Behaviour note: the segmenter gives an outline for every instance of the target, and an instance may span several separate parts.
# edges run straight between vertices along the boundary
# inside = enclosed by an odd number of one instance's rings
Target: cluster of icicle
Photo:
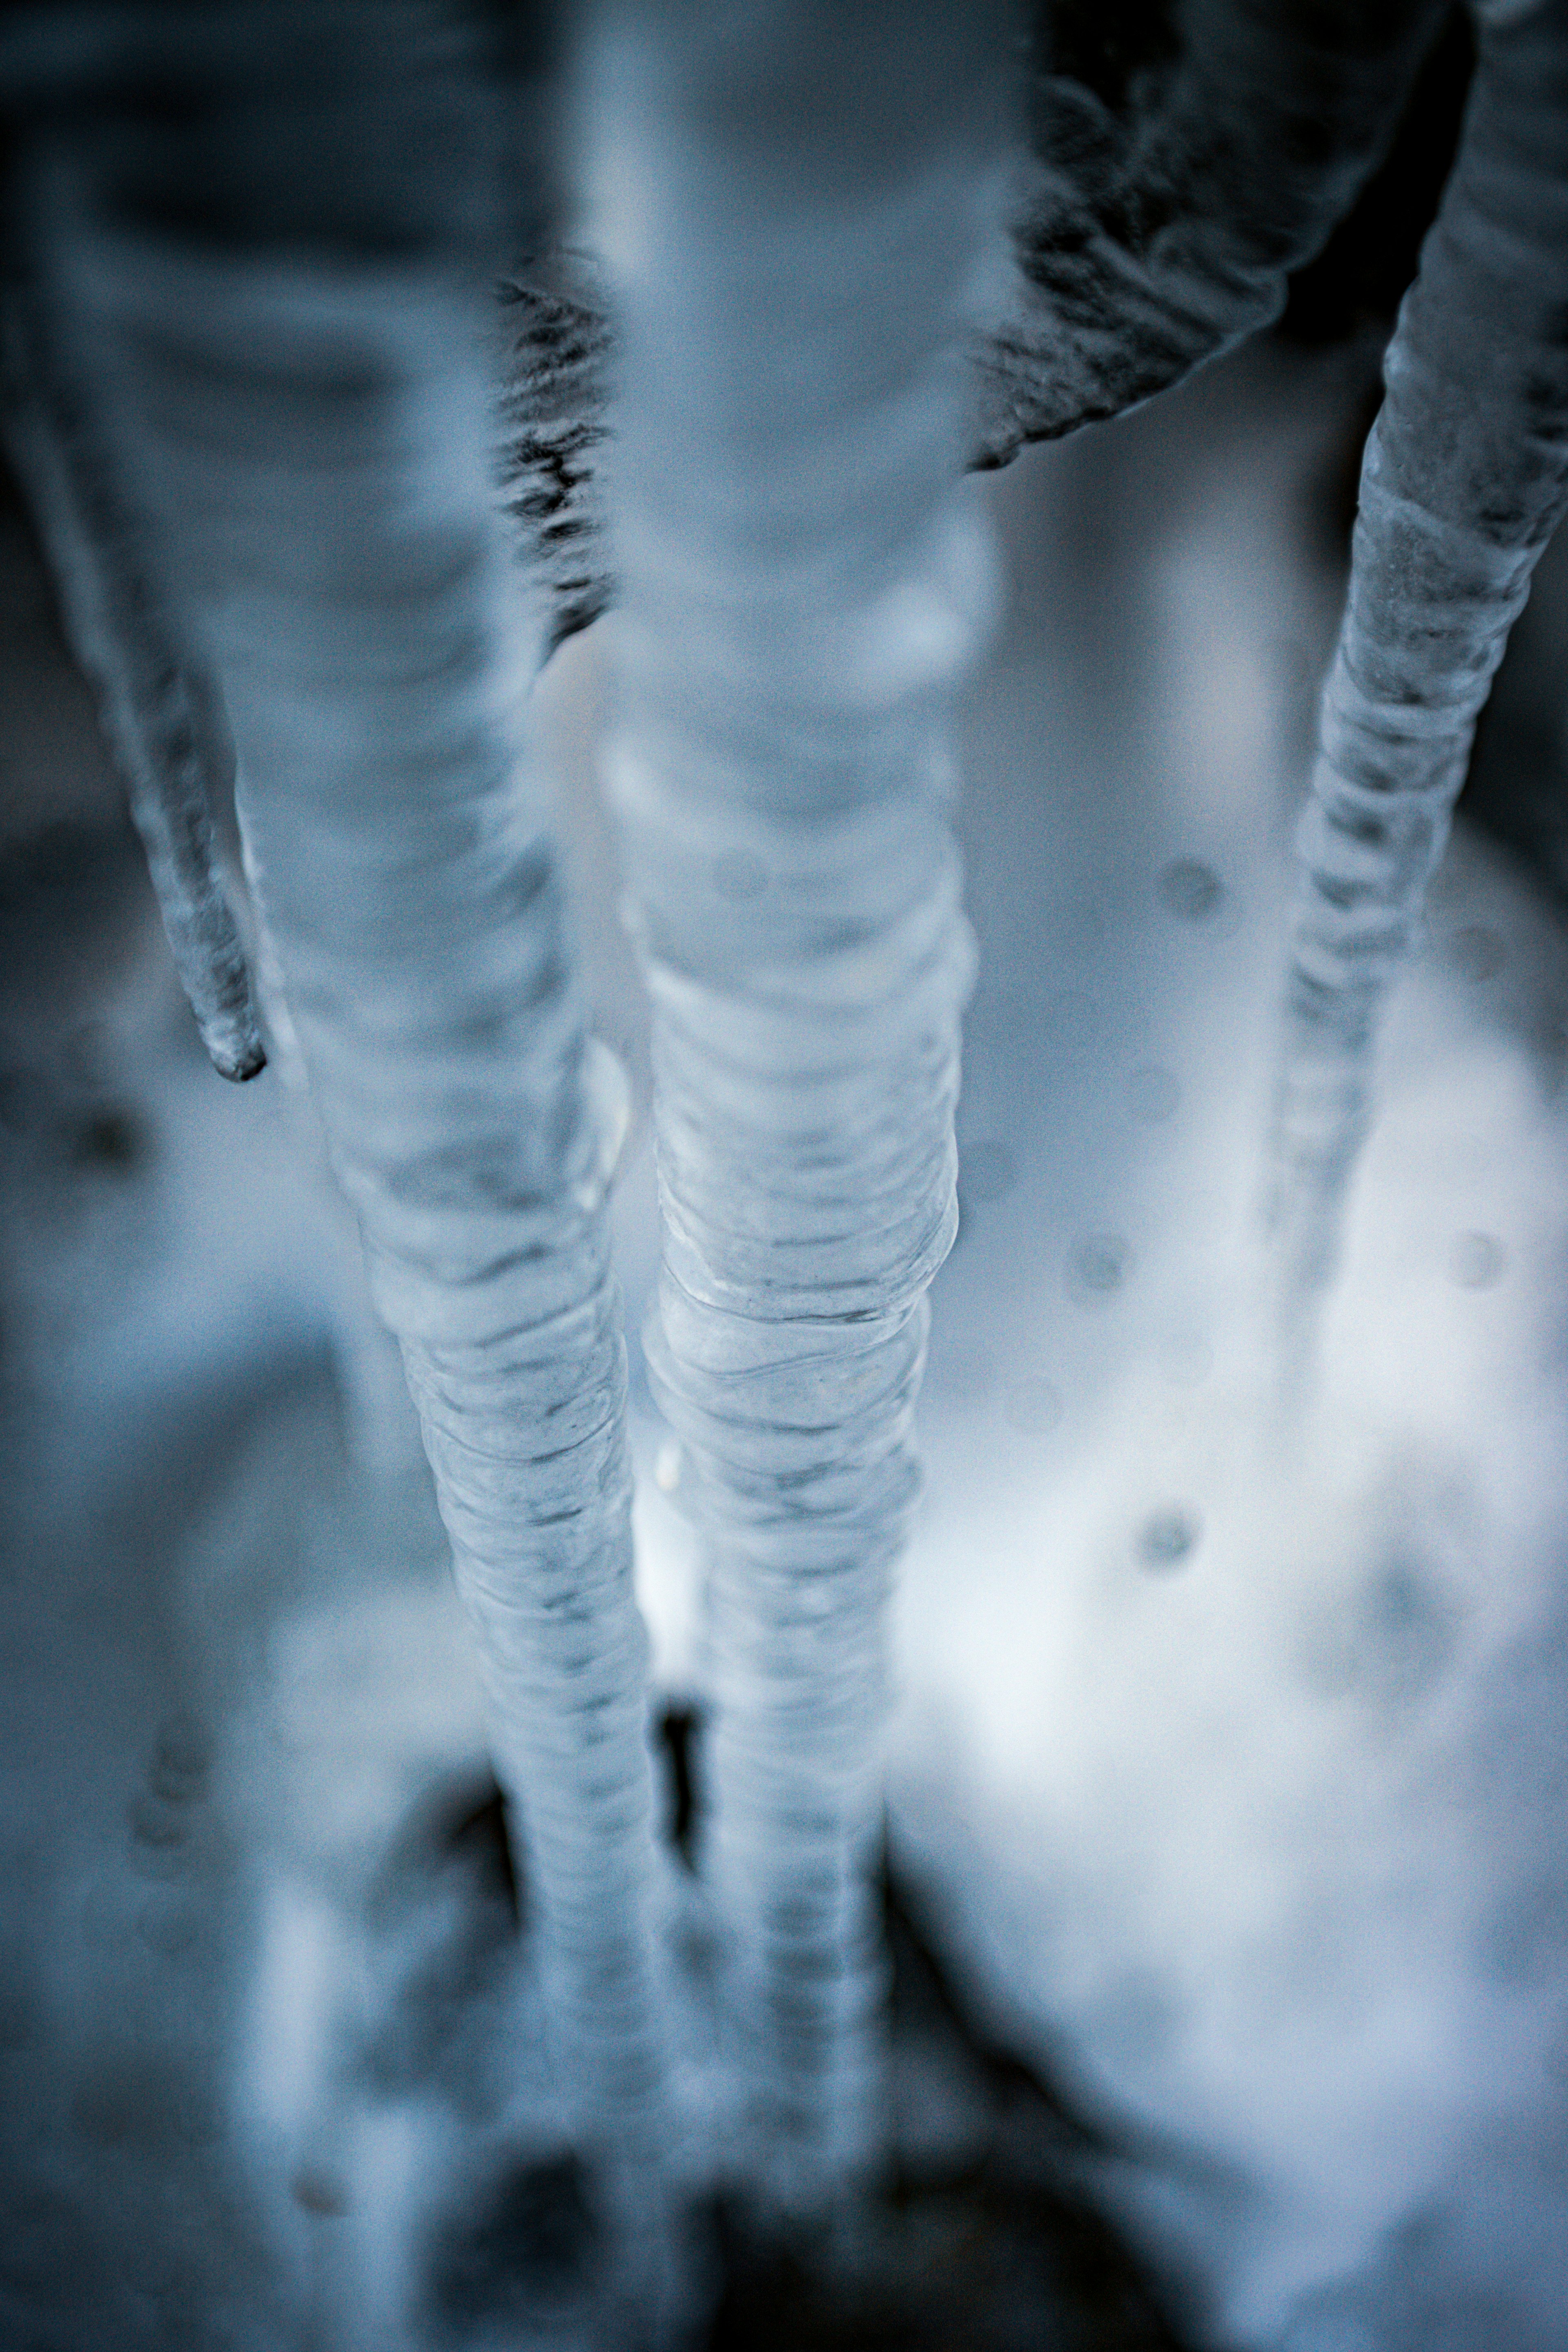
[[[1377,1014],[1410,949],[1468,761],[1474,727],[1542,551],[1568,505],[1568,6],[1556,0],[1493,0],[1477,7],[1478,61],[1458,160],[1385,361],[1386,395],[1365,449],[1347,612],[1323,701],[1320,752],[1300,834],[1300,870],[1274,1140],[1273,1215],[1279,1249],[1287,1375],[1299,1381],[1312,1346],[1315,1301],[1334,1270],[1349,1180],[1370,1118]]]
[[[931,1278],[952,1240],[959,1024],[972,960],[948,819],[948,714],[991,596],[988,552],[959,473],[1147,395],[1268,316],[1378,158],[1436,16],[1430,0],[1190,0],[1122,26],[1062,5],[1037,25],[1009,278],[998,262],[997,27],[957,8],[629,6],[595,25],[583,112],[618,352],[611,497],[602,495],[611,341],[594,288],[558,259],[521,270],[500,327],[485,280],[540,239],[506,188],[496,63],[466,11],[320,0],[290,16],[240,0],[168,24],[0,38],[0,99],[15,109],[71,68],[101,146],[43,126],[17,165],[26,265],[5,289],[12,432],[146,837],[177,961],[218,1066],[246,1076],[261,1050],[207,814],[232,740],[247,855],[300,1055],[416,1396],[487,1689],[578,2138],[622,2209],[626,2333],[651,2342],[660,2305],[660,2179],[686,2168],[647,1888],[653,1864],[644,1634],[632,1593],[625,1361],[605,1215],[625,1110],[614,1065],[587,1037],[526,694],[548,646],[619,593],[623,713],[611,772],[654,1020],[664,1265],[647,1353],[707,1550],[714,1703],[702,1867],[731,1949],[726,2008],[745,2124],[697,2164],[818,2204],[877,2152],[879,1964],[871,1901],[889,1584],[916,1483],[910,1439]],[[1312,809],[1280,1123],[1280,1213],[1299,1287],[1320,1279],[1364,1108],[1367,1044],[1462,773],[1471,723],[1564,489],[1568,0],[1482,10],[1481,63],[1460,165],[1392,352]]]
[[[486,1686],[495,1764],[520,1824],[570,2131],[594,2162],[624,2262],[616,2293],[655,2331],[662,2296],[660,2171],[670,2138],[647,1905],[653,1843],[644,1628],[633,1595],[624,1343],[607,1240],[606,1197],[626,1122],[625,1089],[611,1056],[586,1038],[557,858],[526,710],[547,619],[519,593],[511,541],[495,488],[494,324],[483,265],[434,205],[405,204],[400,252],[344,222],[331,236],[279,232],[248,197],[231,233],[195,239],[88,189],[58,195],[41,235],[45,276],[70,333],[65,365],[98,378],[179,622],[219,683],[237,763],[237,802],[251,878],[337,1174],[360,1219],[378,1307],[401,1343]],[[441,91],[449,39],[437,15],[409,17],[414,57]],[[335,100],[364,101],[347,73]]]
[[[953,17],[809,7],[747,26],[697,7],[608,26],[597,44],[594,163],[625,347],[615,541],[624,589],[625,719],[614,773],[656,1020],[659,1163],[668,1247],[650,1360],[689,1455],[710,1560],[716,1706],[707,1868],[731,1941],[734,2063],[750,2131],[708,2158],[808,2205],[875,2156],[880,1965],[873,1909],[889,1584],[916,1484],[909,1426],[923,1360],[926,1286],[953,1238],[959,1024],[973,959],[949,823],[948,709],[992,601],[987,542],[959,489],[970,424],[962,349],[996,213],[996,44]],[[120,618],[167,636],[169,675],[216,678],[235,756],[247,870],[338,1176],[360,1219],[379,1307],[402,1344],[489,1695],[496,1768],[512,1801],[574,2130],[632,2240],[678,2137],[647,1902],[652,1857],[645,1639],[632,1593],[625,1368],[605,1210],[625,1115],[617,1071],[588,1039],[525,697],[565,601],[595,597],[560,446],[592,446],[570,395],[602,345],[583,306],[531,299],[526,333],[557,358],[498,422],[483,274],[428,194],[405,199],[397,253],[352,216],[301,236],[295,194],[246,185],[261,152],[241,58],[207,102],[233,112],[212,220],[189,236],[174,205],[199,166],[148,130],[119,179],[59,171],[34,225],[33,258],[54,341],[31,380],[77,389],[135,527],[106,536],[107,490],[84,538],[145,568],[156,590]],[[536,494],[510,497],[539,541],[546,593],[524,599],[494,477],[498,431]],[[58,470],[89,443],[61,399],[39,444]],[[126,762],[172,757],[144,689]],[[626,2284],[650,2328],[660,2289],[644,2263]]]

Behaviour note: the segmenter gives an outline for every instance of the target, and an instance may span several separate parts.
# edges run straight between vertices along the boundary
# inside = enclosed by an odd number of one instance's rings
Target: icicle
[[[140,555],[137,530],[118,491],[113,466],[84,390],[71,386],[46,332],[38,299],[13,287],[5,306],[6,438],[26,487],[57,583],[72,651],[96,690],[103,730],[125,783],[176,968],[209,1056],[219,1074],[237,1082],[256,1076],[266,1063],[244,952],[220,875],[212,826],[212,799],[218,734],[213,713]]]
[[[1563,0],[1507,5],[1477,9],[1480,52],[1458,159],[1386,358],[1386,397],[1365,449],[1347,613],[1323,702],[1320,753],[1299,837],[1300,867],[1273,1142],[1273,1201],[1290,1376],[1310,1345],[1313,1301],[1333,1272],[1347,1185],[1368,1123],[1375,1024],[1385,994],[1405,961],[1468,761],[1473,729],[1541,552],[1568,503],[1568,8]]]
[[[360,1216],[379,1308],[402,1342],[488,1694],[497,1771],[521,1820],[563,2083],[609,2189],[642,2171],[648,2235],[662,2227],[658,2178],[668,2136],[646,1906],[652,1844],[644,1629],[632,1593],[624,1347],[608,1259],[605,1198],[626,1118],[618,1067],[585,1040],[544,789],[529,754],[524,703],[537,653],[494,505],[483,307],[435,267],[244,254],[107,229],[81,236],[60,266],[96,342],[110,355],[154,509],[222,682],[239,758],[246,847],[338,1176]]]
[[[657,1319],[646,1340],[656,1392],[684,1443],[708,1563],[716,1723],[704,1777],[713,1811],[702,1858],[736,1941],[734,1991],[759,2137],[749,2158],[786,2200],[813,2200],[877,2150],[879,1948],[868,1884],[879,1832],[879,1733],[887,1701],[886,1600],[918,1480],[909,1431],[924,1355],[927,1286],[955,1232],[952,1118],[972,950],[947,814],[949,709],[993,593],[988,540],[958,480],[968,448],[961,338],[998,198],[987,26],[955,11],[804,7],[737,19],[686,8],[617,26],[599,62],[596,168],[624,358],[615,477],[626,724],[611,761],[638,940],[651,992],[664,1253]]]

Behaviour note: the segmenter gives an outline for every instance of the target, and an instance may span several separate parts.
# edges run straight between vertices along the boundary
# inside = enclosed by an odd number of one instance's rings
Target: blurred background
[[[929,1493],[900,1591],[889,1852],[951,2039],[912,2036],[898,2079],[903,2143],[951,2157],[994,2121],[974,2054],[1033,2084],[1091,2234],[1093,2295],[1066,2271],[1037,2308],[1090,2313],[1065,2341],[1364,2349],[1563,2341],[1568,2242],[1568,546],[1550,551],[1485,720],[1423,947],[1383,1047],[1382,1114],[1357,1186],[1321,1392],[1310,1413],[1282,1425],[1264,1360],[1258,1208],[1294,818],[1334,639],[1362,448],[1394,310],[1444,179],[1469,68],[1463,22],[1438,46],[1405,131],[1276,329],[1180,391],[974,484],[1004,545],[1008,607],[964,712],[963,828],[982,974],[967,1026],[959,1243],[936,1290],[922,1426]],[[178,990],[88,691],[67,656],[29,522],[8,482],[0,505],[0,2342],[57,2347],[393,2344],[411,2244],[435,2247],[428,2332],[453,2341],[570,2340],[569,2276],[585,2227],[568,2177],[537,2166],[504,2228],[448,2225],[429,2204],[500,2143],[535,2053],[501,2054],[504,1957],[525,1890],[509,1884],[445,1550],[395,1362],[285,1055],[244,1088],[213,1076]],[[702,1643],[679,1451],[654,1414],[636,1340],[658,1260],[646,1016],[617,914],[613,851],[595,772],[615,667],[613,614],[560,650],[538,688],[599,1025],[633,1071],[638,1117],[616,1196],[632,1362],[641,1580],[653,1638],[671,1829],[700,1801]],[[539,2286],[524,2315],[496,2284],[523,2248]]]

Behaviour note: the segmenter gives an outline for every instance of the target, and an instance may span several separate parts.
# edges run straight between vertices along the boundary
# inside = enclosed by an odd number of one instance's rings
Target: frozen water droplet
[[[149,1138],[142,1121],[132,1109],[111,1105],[93,1112],[81,1125],[72,1139],[71,1155],[74,1164],[120,1176],[134,1172],[148,1156]]]
[[[1067,1280],[1069,1293],[1082,1303],[1110,1298],[1121,1289],[1131,1266],[1131,1252],[1124,1238],[1113,1233],[1099,1232],[1085,1234],[1075,1244],[1068,1261]]]
[[[1451,1278],[1461,1286],[1470,1290],[1492,1287],[1500,1278],[1506,1261],[1506,1254],[1501,1244],[1496,1237],[1482,1232],[1467,1232],[1458,1236],[1451,1250],[1449,1264]]]
[[[1005,1142],[995,1139],[983,1139],[963,1148],[960,1161],[960,1185],[965,1199],[986,1202],[999,1201],[1012,1190],[1017,1179],[1013,1151]]]
[[[193,1717],[182,1715],[167,1717],[158,1730],[149,1781],[153,1793],[172,1803],[191,1801],[204,1793],[213,1761],[212,1740],[203,1726]]]
[[[1014,1384],[1007,1392],[1004,1406],[1004,1416],[1010,1426],[1023,1435],[1037,1436],[1051,1433],[1061,1422],[1063,1408],[1059,1394],[1048,1380],[1035,1375]]]
[[[1138,1556],[1142,1565],[1152,1570],[1170,1570],[1181,1565],[1194,1551],[1203,1530],[1199,1514],[1188,1506],[1177,1505],[1165,1507],[1150,1515],[1140,1530],[1137,1541]]]
[[[1134,1117],[1149,1123],[1163,1123],[1173,1114],[1181,1100],[1181,1084],[1171,1071],[1158,1065],[1144,1065],[1133,1071],[1129,1082],[1129,1098]]]
[[[1217,914],[1225,898],[1224,886],[1211,866],[1196,859],[1180,858],[1168,865],[1162,872],[1157,887],[1161,902],[1176,919],[1188,923],[1206,923]]]

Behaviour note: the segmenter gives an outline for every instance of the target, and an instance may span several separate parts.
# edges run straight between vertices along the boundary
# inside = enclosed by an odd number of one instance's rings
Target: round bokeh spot
[[[1213,868],[1200,860],[1185,857],[1173,861],[1163,869],[1157,883],[1158,897],[1168,912],[1180,921],[1194,924],[1207,923],[1218,913],[1225,898],[1224,885]]]
[[[1202,1532],[1201,1516],[1188,1505],[1162,1506],[1146,1518],[1138,1532],[1136,1549],[1140,1563],[1153,1572],[1168,1572],[1183,1565],[1194,1551]]]

